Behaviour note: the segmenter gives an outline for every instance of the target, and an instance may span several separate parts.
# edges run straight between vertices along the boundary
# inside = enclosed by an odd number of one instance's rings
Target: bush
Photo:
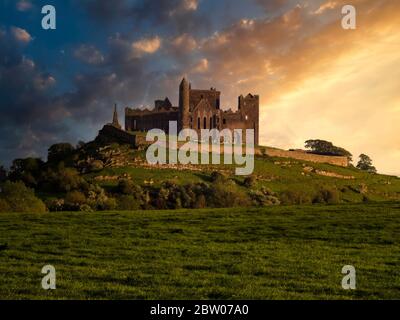
[[[0,190],[0,210],[4,212],[4,211],[15,212],[24,212],[41,213],[46,212],[46,206],[40,199],[36,197],[33,189],[28,188],[21,182],[10,182],[8,181],[1,185]]]
[[[282,204],[287,205],[294,205],[309,204],[313,203],[310,195],[304,191],[297,191],[287,190],[289,191],[285,191],[280,194],[280,200]]]
[[[194,204],[194,208],[200,209],[205,208],[207,207],[207,203],[206,198],[203,194],[200,194],[196,199],[195,203]]]
[[[131,195],[123,195],[117,198],[117,209],[120,210],[126,211],[131,210],[137,210],[141,209],[141,202]]]
[[[215,183],[219,182],[223,182],[227,181],[227,179],[226,175],[218,171],[213,171],[211,174],[211,182],[215,182]]]
[[[245,178],[243,183],[245,187],[250,188],[254,186],[256,182],[256,178],[253,176],[249,176]]]
[[[11,212],[11,208],[7,201],[3,199],[0,198],[0,212]]]
[[[70,210],[80,210],[81,206],[83,206],[87,201],[86,197],[82,192],[75,190],[67,193],[65,199],[65,206]]]
[[[126,179],[123,179],[119,180],[117,189],[119,193],[121,193],[127,195],[134,195],[140,193],[142,193],[142,189],[139,185],[135,184],[132,180]]]
[[[100,160],[94,160],[94,161],[90,163],[89,171],[92,172],[96,172],[101,171],[104,167],[104,165],[102,161]]]
[[[250,200],[246,193],[242,191],[235,185],[231,182],[225,183],[218,182],[211,186],[211,196],[209,200],[211,206],[215,207],[219,207],[223,208],[241,206],[246,206],[250,205]]]
[[[317,192],[313,199],[313,203],[319,203],[324,204],[322,203],[331,204],[336,204],[340,202],[339,192],[335,189],[331,189],[323,188]]]
[[[53,191],[63,192],[67,192],[75,190],[85,190],[87,187],[87,182],[80,176],[78,171],[74,168],[66,168],[61,164],[56,170],[52,169],[49,169],[43,174],[42,181],[46,189]]]
[[[263,187],[260,191],[251,191],[250,194],[249,194],[252,200],[254,205],[258,206],[262,206],[279,205],[280,201],[276,193],[273,192],[267,188]]]

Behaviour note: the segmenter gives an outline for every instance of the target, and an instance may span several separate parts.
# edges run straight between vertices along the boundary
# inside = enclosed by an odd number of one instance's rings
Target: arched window
[[[203,126],[205,130],[207,127],[207,119],[205,116],[203,120]]]

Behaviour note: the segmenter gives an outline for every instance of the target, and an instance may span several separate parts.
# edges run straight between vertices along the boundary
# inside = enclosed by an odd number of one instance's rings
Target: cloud
[[[326,10],[330,10],[336,8],[338,4],[336,1],[329,1],[325,3],[323,3],[316,11],[312,12],[317,15],[323,14]]]
[[[203,73],[207,71],[208,71],[209,67],[209,63],[207,59],[203,58],[192,68],[192,72],[197,73]]]
[[[24,43],[28,43],[32,41],[33,40],[30,34],[25,30],[21,28],[17,27],[11,27],[11,32],[14,38],[19,42]]]
[[[184,10],[185,9],[191,11],[197,10],[198,6],[198,0],[184,0],[183,3]]]
[[[152,0],[133,1],[121,0],[109,1],[111,0],[74,0],[75,5],[82,7],[101,27],[107,27],[116,22],[120,23],[122,22],[131,24],[137,30],[145,30],[151,27],[158,26],[162,26],[163,30],[181,33],[188,32],[199,33],[210,28],[210,15],[199,12],[200,1],[196,0],[160,0],[156,1]]]
[[[33,8],[33,4],[28,0],[21,0],[17,2],[16,5],[17,10],[23,12],[31,10]]]
[[[81,61],[85,62],[85,63],[93,65],[97,65],[102,64],[105,60],[105,58],[101,52],[92,45],[82,44],[81,46],[74,51],[74,56]]]
[[[161,39],[157,36],[150,38],[145,38],[132,43],[132,47],[134,51],[134,53],[136,57],[140,57],[145,54],[152,54],[159,50],[161,46]]]

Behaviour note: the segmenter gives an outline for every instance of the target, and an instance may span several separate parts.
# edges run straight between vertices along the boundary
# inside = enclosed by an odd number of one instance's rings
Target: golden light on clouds
[[[376,13],[375,20],[370,16],[372,28],[365,25],[359,25],[360,31],[356,30],[350,38],[343,41],[337,38],[332,40],[334,49],[327,65],[326,54],[321,55],[320,61],[313,61],[312,72],[301,71],[302,76],[295,75],[296,84],[283,84],[278,95],[274,95],[272,100],[264,101],[261,123],[268,123],[261,135],[261,142],[285,148],[302,148],[306,139],[317,138],[329,140],[347,149],[353,153],[355,160],[360,153],[365,153],[371,156],[380,172],[400,175],[400,67],[400,26],[395,19],[388,19],[389,10]],[[398,18],[399,14],[393,11],[392,18]],[[365,17],[360,21],[367,23]],[[340,37],[341,31],[335,36]],[[268,97],[268,92],[263,93]]]

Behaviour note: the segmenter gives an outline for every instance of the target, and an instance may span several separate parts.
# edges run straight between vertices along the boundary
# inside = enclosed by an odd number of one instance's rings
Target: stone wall
[[[349,164],[348,158],[343,156],[329,156],[313,154],[309,153],[305,151],[288,151],[280,149],[273,148],[267,147],[261,147],[256,149],[256,154],[261,155],[264,148],[267,155],[273,157],[291,158],[301,160],[317,163],[326,163],[344,167],[347,167]]]
[[[281,149],[274,148],[268,147],[255,147],[255,155],[263,155],[264,151],[265,154],[271,157],[289,158],[294,159],[306,161],[316,163],[325,163],[343,167],[347,167],[349,164],[348,158],[343,156],[331,156],[312,154],[305,151],[298,150],[294,151],[289,151]],[[138,136],[136,140],[138,146],[145,146],[151,144],[150,142],[147,142],[145,136]],[[178,148],[185,144],[184,142],[178,142]],[[223,145],[221,145],[221,151],[223,154]]]

